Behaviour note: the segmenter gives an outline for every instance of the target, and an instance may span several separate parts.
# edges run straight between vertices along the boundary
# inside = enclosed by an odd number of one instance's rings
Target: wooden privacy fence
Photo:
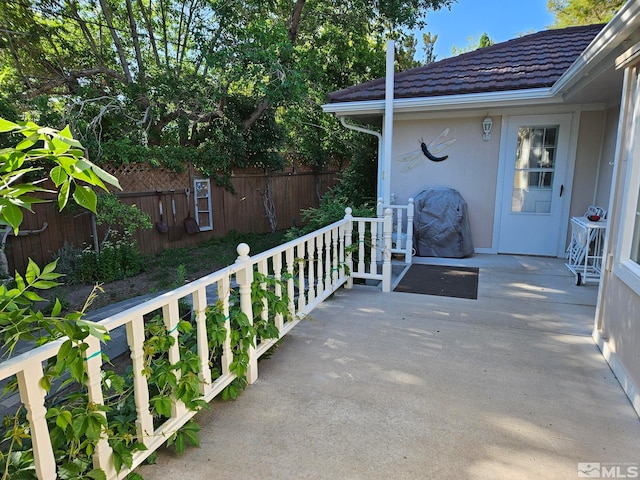
[[[159,203],[163,203],[163,219],[169,228],[166,233],[161,233],[155,226],[150,230],[138,232],[135,237],[143,254],[157,253],[169,248],[188,247],[216,237],[222,237],[232,231],[243,233],[265,233],[271,231],[273,220],[278,231],[303,224],[302,210],[319,205],[319,198],[336,183],[339,172],[303,172],[286,171],[269,174],[253,171],[235,171],[231,178],[235,194],[211,182],[210,191],[212,228],[192,234],[188,234],[183,223],[189,212],[195,217],[196,204],[194,182],[200,178],[196,175],[190,178],[189,172],[175,173],[141,164],[106,168],[118,178],[123,188],[123,192],[115,192],[123,203],[137,206],[140,210],[149,214],[154,224],[160,220]],[[46,222],[47,228],[40,232],[17,237],[10,235],[5,246],[11,274],[16,270],[23,273],[30,257],[40,265],[49,262],[65,243],[80,248],[91,248],[93,244],[91,214],[85,210],[69,209],[59,213],[54,202],[34,205],[34,214],[26,213],[22,232],[41,230]],[[98,227],[98,239],[104,235],[104,229]],[[206,225],[205,218],[201,212],[199,223]],[[190,203],[187,203],[186,189],[190,189]],[[175,221],[172,209],[172,197],[175,204]]]

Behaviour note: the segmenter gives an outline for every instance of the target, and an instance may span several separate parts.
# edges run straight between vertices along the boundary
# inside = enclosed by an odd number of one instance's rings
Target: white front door
[[[501,209],[498,244],[498,253],[504,253],[551,256],[558,256],[563,250],[566,227],[563,223],[563,203],[569,199],[570,186],[566,177],[570,148],[571,115],[554,115],[519,117],[513,117],[508,120],[506,143],[504,143]]]

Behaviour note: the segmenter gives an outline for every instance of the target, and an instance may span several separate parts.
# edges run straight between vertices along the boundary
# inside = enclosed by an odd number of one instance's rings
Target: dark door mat
[[[420,294],[453,297],[469,299],[477,299],[479,269],[472,267],[442,266],[436,265],[420,265],[416,264],[411,266],[394,290],[397,292],[416,293]]]

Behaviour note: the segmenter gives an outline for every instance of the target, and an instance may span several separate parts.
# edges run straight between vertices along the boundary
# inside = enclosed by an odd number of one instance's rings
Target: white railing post
[[[57,479],[56,463],[46,420],[46,409],[44,405],[46,390],[40,386],[40,380],[43,376],[43,370],[40,362],[32,362],[17,374],[21,402],[25,406],[30,427],[36,473],[39,480],[53,480]]]
[[[282,299],[282,285],[281,281],[282,275],[282,254],[280,253],[273,257],[273,266],[275,283],[274,290],[275,295],[278,299]],[[284,318],[282,313],[276,313],[274,321],[279,333],[279,337],[283,336],[282,335],[282,331],[284,324]]]
[[[146,368],[144,356],[144,347],[145,337],[143,316],[141,315],[126,323],[127,338],[132,362],[134,390],[135,403],[136,407],[136,429],[138,440],[146,446],[150,443],[154,432],[153,419],[149,409],[149,393],[147,379],[144,373]]]
[[[206,321],[206,310],[207,306],[206,287],[202,287],[192,294],[193,313],[195,317],[197,336],[197,346],[200,368],[199,376],[200,384],[200,390],[201,394],[205,395],[211,386],[211,372],[208,361],[209,357],[207,332]]]
[[[380,242],[380,249],[377,244],[372,245],[372,261],[378,262],[382,261],[382,252],[383,228],[382,222],[378,222],[376,226],[377,230],[377,237]],[[376,211],[376,215],[378,219],[382,220],[384,216],[384,201],[382,197],[378,197],[377,202]],[[394,194],[390,194],[392,195],[392,199],[394,198]],[[375,250],[375,255],[374,257],[373,250]]]
[[[384,243],[383,259],[382,276],[383,276],[382,283],[382,292],[391,292],[391,274],[392,270],[391,266],[392,232],[393,227],[392,210],[387,208],[384,213],[383,229]]]
[[[180,316],[178,299],[174,298],[167,304],[162,307],[163,322],[169,336],[172,336],[175,340],[173,344],[169,347],[168,358],[170,365],[177,365],[180,361],[180,356],[179,335],[178,328],[180,320]],[[171,396],[171,417],[175,419],[184,415],[187,409],[183,401],[177,399],[174,393]],[[174,369],[174,375],[178,381],[181,377],[181,373],[180,369]]]
[[[98,405],[104,405],[104,401],[101,383],[102,353],[99,339],[90,335],[85,341],[88,347],[84,354],[84,358],[87,376],[87,392],[89,402]],[[114,479],[118,477],[113,459],[113,452],[108,442],[107,435],[103,432],[100,439],[97,443],[93,455],[93,466],[104,471],[107,479]],[[103,411],[98,412],[106,418],[106,413]]]
[[[221,363],[222,371],[222,375],[230,375],[230,367],[233,361],[233,354],[231,344],[230,306],[229,304],[230,292],[230,278],[225,275],[218,284],[218,297],[222,303],[222,312],[225,317],[224,327],[226,331],[226,337],[223,344]],[[207,351],[208,353],[208,344],[207,346]],[[207,353],[207,360],[209,354]]]
[[[413,225],[415,210],[414,199],[410,197],[408,201],[407,216],[407,225],[406,244],[405,263],[409,264],[412,263],[413,241]]]
[[[253,314],[251,294],[251,286],[253,282],[253,266],[249,257],[250,247],[245,243],[240,243],[237,248],[238,257],[237,262],[242,264],[243,268],[236,273],[236,278],[239,286],[240,304],[241,311],[247,316],[250,324],[253,325]],[[249,347],[248,352],[249,358],[249,362],[246,375],[248,384],[252,384],[258,379],[258,370],[256,349],[255,345]]]
[[[352,243],[353,222],[352,209],[348,207],[345,210],[345,217],[346,223],[344,229],[344,243],[345,253],[344,260],[348,274],[348,278],[344,288],[350,289],[353,285],[353,259],[351,247]]]

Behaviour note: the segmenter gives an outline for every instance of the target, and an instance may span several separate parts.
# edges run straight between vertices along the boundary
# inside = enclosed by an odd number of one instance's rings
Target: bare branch
[[[119,37],[114,26],[110,8],[106,0],[100,0],[100,4],[111,35],[122,66],[126,81],[126,83],[133,83],[133,81],[126,55]]]
[[[139,39],[136,22],[134,18],[131,0],[126,0],[126,6],[129,22],[129,26],[131,33],[137,62],[138,66],[138,70],[141,80],[144,80],[145,76],[145,70],[141,52]]]
[[[155,37],[150,19],[149,14],[143,4],[143,0],[138,0],[138,4],[144,20],[147,32],[149,38],[153,53],[155,62],[158,67],[161,66],[158,52]]]

